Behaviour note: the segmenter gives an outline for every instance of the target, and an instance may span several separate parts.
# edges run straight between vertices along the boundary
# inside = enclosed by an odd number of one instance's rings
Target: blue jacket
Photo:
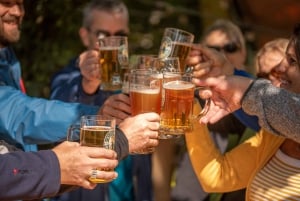
[[[66,67],[54,74],[51,80],[51,86],[50,90],[51,90],[50,98],[67,102],[77,102],[85,104],[93,105],[97,105],[101,106],[108,97],[115,93],[114,92],[98,90],[94,94],[90,95],[85,93],[81,86],[82,77],[80,73],[80,69],[77,67],[76,62],[77,58],[73,58],[70,62]]]
[[[1,110],[0,117],[0,140],[2,139],[20,148],[27,150],[31,150],[36,149],[35,144],[39,144],[56,142],[65,139],[68,126],[78,121],[83,114],[96,114],[99,108],[96,106],[91,106],[75,103],[65,103],[60,101],[48,100],[40,98],[33,98],[26,95],[21,92],[19,82],[21,78],[21,72],[20,65],[13,51],[10,47],[0,49],[0,106]]]

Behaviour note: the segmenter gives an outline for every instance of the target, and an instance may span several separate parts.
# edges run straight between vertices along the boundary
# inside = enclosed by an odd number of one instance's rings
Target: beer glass
[[[135,70],[154,70],[153,67],[152,62],[153,64],[153,59],[157,58],[157,56],[152,54],[135,54],[130,56],[129,64],[129,68],[127,72],[124,74],[122,88],[122,93],[130,95],[129,94],[129,77],[131,72]]]
[[[207,110],[207,107],[209,107],[209,100],[206,100],[206,105],[200,113],[195,115],[193,112],[195,86],[192,82],[192,74],[188,73],[180,72],[163,72],[163,98],[162,103],[160,127],[159,136],[160,139],[166,139],[175,138],[185,134],[188,131],[192,131],[192,122],[201,115],[204,115]],[[202,88],[196,88],[200,90]]]
[[[72,141],[79,141],[81,146],[101,147],[114,150],[115,146],[115,132],[116,120],[113,118],[107,117],[100,115],[86,115],[81,117],[80,125],[73,125],[69,128],[68,133],[67,140]],[[95,176],[90,176],[89,180],[94,183],[106,183],[111,181],[109,180],[105,180],[96,178]],[[104,169],[106,170],[100,169],[103,171],[114,171],[110,169]]]
[[[135,69],[137,70],[132,70],[129,76],[129,87],[131,106],[132,115],[134,116],[142,113],[153,112],[160,114],[161,110],[161,81],[160,74],[151,70]],[[148,154],[154,151],[154,148],[150,149],[145,149],[137,151],[132,154]]]
[[[161,108],[161,80],[158,73],[154,72],[150,70],[143,70],[139,69],[141,70],[132,70],[130,75],[129,78],[129,88],[131,105],[132,115],[134,116],[138,114],[150,112],[155,112],[159,114],[160,114]]]
[[[130,60],[129,64],[131,69],[152,69],[153,67],[152,65],[153,59],[157,58],[157,55],[151,54],[135,54],[131,56],[130,55]]]
[[[102,90],[111,91],[116,91],[121,90],[124,73],[128,70],[128,42],[126,36],[111,36],[109,37],[99,38],[100,61],[101,87]]]
[[[194,40],[194,36],[193,34],[183,30],[175,28],[166,28],[163,35],[160,47],[159,53],[159,57],[161,58],[174,57],[178,57],[180,62],[180,66],[181,72],[185,72],[186,65],[185,63]]]
[[[178,57],[168,57],[166,58],[154,58],[152,62],[152,68],[161,73],[166,72],[180,72],[180,62]]]

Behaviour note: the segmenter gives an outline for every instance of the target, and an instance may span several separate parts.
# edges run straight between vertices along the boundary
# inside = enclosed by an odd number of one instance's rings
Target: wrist
[[[101,82],[101,80],[96,80],[90,81],[83,78],[82,81],[82,88],[85,93],[89,95],[93,94],[97,92],[100,86]]]

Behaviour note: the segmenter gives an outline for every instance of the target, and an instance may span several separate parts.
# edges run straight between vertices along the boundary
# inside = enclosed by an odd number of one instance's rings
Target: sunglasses
[[[223,51],[226,53],[233,53],[237,52],[240,48],[236,43],[229,43],[225,45],[221,47],[222,46],[213,46],[207,45],[208,48],[211,48],[216,50],[220,52]]]
[[[86,29],[93,34],[98,38],[102,38],[110,36],[128,36],[128,33],[124,32],[126,31],[121,30],[115,33],[111,34],[110,32],[103,30],[97,30],[93,31],[89,28]]]

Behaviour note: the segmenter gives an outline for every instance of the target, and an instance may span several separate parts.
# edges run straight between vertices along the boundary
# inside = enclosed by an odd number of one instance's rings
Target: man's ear
[[[87,29],[83,27],[82,26],[79,30],[79,35],[81,39],[82,43],[85,47],[88,47],[89,45],[89,38],[88,34],[89,34]]]

